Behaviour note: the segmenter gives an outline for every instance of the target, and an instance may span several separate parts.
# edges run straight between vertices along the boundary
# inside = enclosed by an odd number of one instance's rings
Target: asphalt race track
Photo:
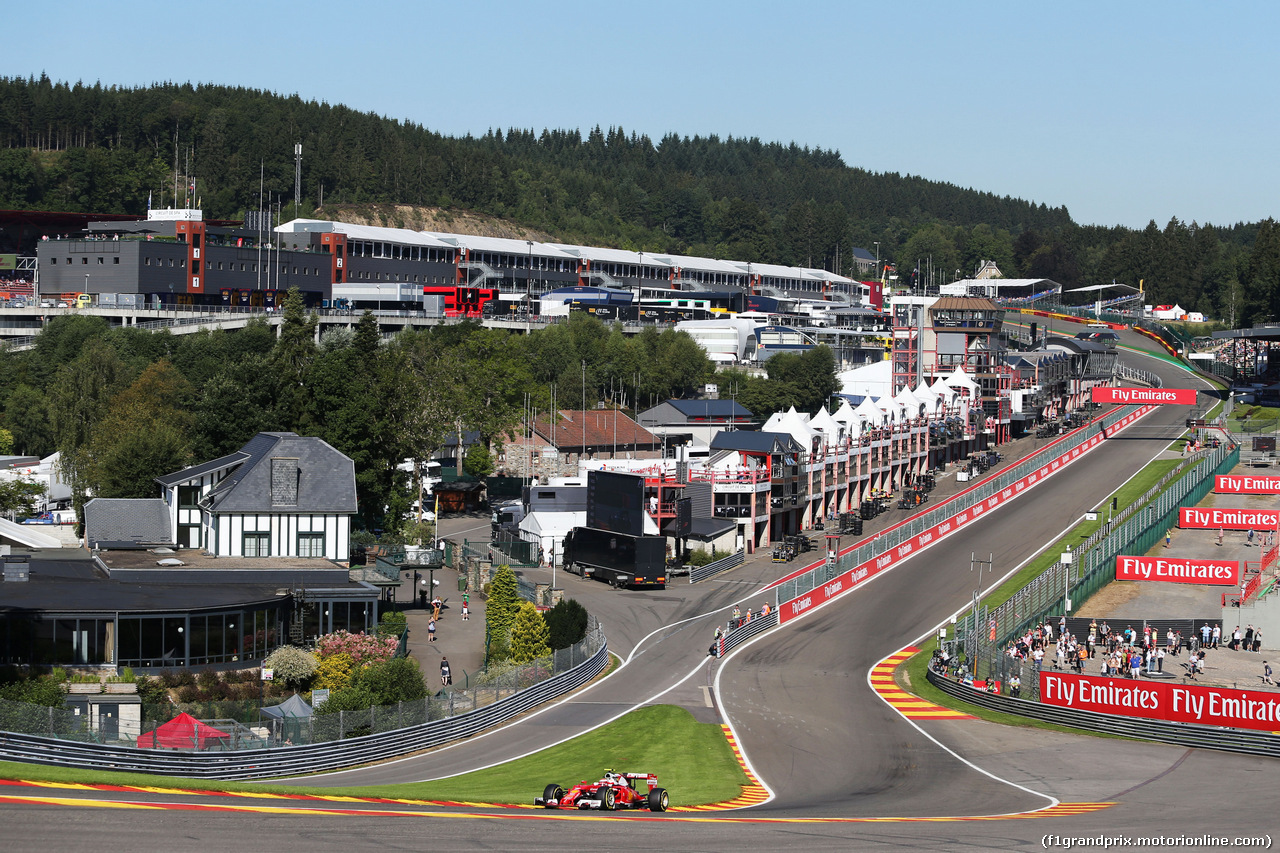
[[[313,780],[322,785],[386,784],[447,776],[494,764],[565,739],[645,703],[681,703],[705,721],[730,722],[750,765],[774,798],[755,808],[719,812],[598,814],[440,804],[368,803],[0,786],[0,820],[8,849],[358,850],[701,850],[1056,849],[1050,837],[1114,836],[1130,849],[1226,849],[1236,837],[1269,836],[1277,828],[1267,797],[1277,777],[1275,761],[1106,738],[1005,727],[977,720],[907,721],[870,690],[867,674],[878,661],[927,634],[968,603],[979,580],[970,569],[970,553],[994,558],[995,574],[981,580],[984,589],[1013,570],[1129,478],[1181,432],[1187,409],[1169,406],[1158,410],[1018,498],[853,592],[757,639],[718,663],[704,656],[713,628],[737,602],[759,604],[761,588],[780,575],[779,567],[755,562],[711,581],[650,593],[621,593],[570,576],[564,584],[605,626],[611,649],[627,661],[614,674],[570,698],[486,735],[431,753]],[[1126,350],[1124,361],[1162,375],[1169,387],[1205,386],[1179,368]],[[1139,844],[1139,839],[1160,836],[1213,836],[1200,844]],[[1148,349],[1150,343],[1126,332],[1122,345]]]

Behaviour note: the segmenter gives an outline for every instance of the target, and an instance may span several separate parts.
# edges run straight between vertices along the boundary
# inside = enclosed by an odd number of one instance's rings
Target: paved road
[[[335,785],[435,778],[501,760],[570,735],[644,701],[679,702],[710,718],[700,688],[718,673],[720,710],[732,723],[755,770],[778,796],[766,806],[709,821],[629,815],[588,816],[486,810],[487,817],[465,817],[450,809],[402,807],[421,815],[317,817],[257,815],[253,834],[279,850],[372,846],[550,850],[624,846],[631,849],[724,850],[753,846],[792,850],[911,848],[1040,849],[1043,835],[1211,834],[1222,837],[1270,832],[1275,824],[1265,809],[1251,808],[1276,771],[1272,761],[1155,745],[998,726],[980,721],[909,723],[890,711],[867,686],[867,671],[881,658],[916,638],[966,603],[974,586],[968,554],[993,552],[998,576],[1010,571],[1136,471],[1178,432],[1186,410],[1161,410],[1015,501],[845,597],[759,640],[718,664],[703,657],[711,627],[729,608],[778,574],[777,567],[757,562],[716,581],[654,593],[620,593],[574,578],[565,585],[602,619],[614,649],[628,661],[616,674],[565,702],[489,735],[427,755],[329,777]],[[32,849],[59,838],[59,849],[172,845],[211,849],[244,832],[243,816],[205,812],[148,812],[147,818],[114,809],[86,811],[0,804],[0,816],[16,849]],[[1098,811],[1063,806],[1025,818],[970,821],[965,818],[1041,809],[1056,799],[1066,803],[1116,802]],[[1171,385],[1188,385],[1188,377],[1145,358],[1140,366],[1167,374]],[[918,821],[941,816],[960,820]]]

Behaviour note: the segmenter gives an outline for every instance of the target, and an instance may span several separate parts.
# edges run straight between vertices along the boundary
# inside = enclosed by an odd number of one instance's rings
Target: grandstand
[[[986,297],[1003,305],[1024,306],[1034,303],[1042,303],[1036,306],[1041,307],[1047,303],[1056,303],[1062,292],[1062,285],[1048,279],[965,279],[943,285],[939,288],[939,296]]]

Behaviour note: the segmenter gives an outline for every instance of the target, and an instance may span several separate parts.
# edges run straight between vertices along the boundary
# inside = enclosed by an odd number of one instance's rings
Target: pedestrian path
[[[897,685],[893,674],[897,667],[917,653],[919,649],[913,646],[908,646],[882,660],[871,670],[870,681],[872,688],[889,705],[908,719],[917,720],[928,719],[932,720],[943,719],[975,719],[975,717],[928,701],[908,693]]]

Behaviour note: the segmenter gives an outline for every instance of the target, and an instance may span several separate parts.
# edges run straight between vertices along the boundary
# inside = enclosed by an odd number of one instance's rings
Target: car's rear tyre
[[[543,797],[544,803],[544,807],[549,808],[557,808],[559,800],[563,798],[564,794],[564,790],[558,785],[553,783],[545,787]],[[550,805],[551,800],[557,800],[557,806]]]
[[[604,788],[601,792],[600,798],[603,810],[614,810],[616,806],[616,792],[611,788]]]
[[[669,795],[665,789],[659,787],[651,790],[648,795],[648,809],[652,812],[663,812],[667,810],[669,806]]]

